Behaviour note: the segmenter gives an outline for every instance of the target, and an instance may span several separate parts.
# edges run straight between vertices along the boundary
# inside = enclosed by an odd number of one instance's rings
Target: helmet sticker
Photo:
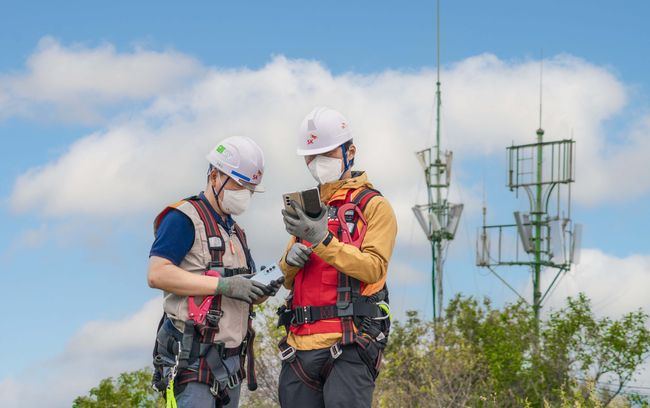
[[[230,160],[233,156],[233,154],[230,149],[229,151],[224,145],[220,145],[216,148],[216,152],[223,155],[224,156],[226,160]]]

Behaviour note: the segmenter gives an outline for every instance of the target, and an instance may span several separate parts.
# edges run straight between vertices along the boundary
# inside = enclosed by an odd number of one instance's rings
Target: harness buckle
[[[337,301],[336,306],[338,310],[338,317],[346,317],[353,316],[353,303],[348,301]]]
[[[239,375],[239,372],[236,372],[236,373],[229,377],[228,376],[228,381],[227,386],[229,389],[233,389],[239,385],[241,384],[241,379]]]
[[[310,306],[304,306],[302,307],[297,307],[294,311],[294,318],[291,323],[297,324],[313,323],[312,317],[311,308]]]
[[[222,276],[226,277],[230,277],[250,273],[250,269],[243,267],[239,267],[237,268],[223,268]]]
[[[212,237],[208,237],[208,243],[209,249],[214,250],[222,250],[225,248],[225,244],[223,238],[219,236],[210,236]]]
[[[295,357],[296,351],[295,347],[290,346],[289,347],[284,349],[280,351],[280,357],[282,361],[288,361]]]
[[[211,326],[217,327],[220,320],[224,313],[220,310],[208,310],[207,314],[206,315],[206,319]]]
[[[217,380],[214,380],[213,384],[210,388],[209,390],[211,394],[215,397],[218,397],[219,395],[220,384],[219,383]]]
[[[333,359],[337,359],[343,352],[338,342],[331,346],[330,348],[330,352],[331,356]]]

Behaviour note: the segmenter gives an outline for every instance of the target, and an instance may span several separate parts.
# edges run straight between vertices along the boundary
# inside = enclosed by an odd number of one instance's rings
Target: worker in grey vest
[[[263,191],[261,184],[264,168],[264,158],[260,148],[251,138],[229,137],[218,144],[208,154],[209,167],[206,187],[203,192],[168,206],[159,214],[154,223],[155,239],[151,249],[148,276],[149,287],[164,290],[164,315],[159,328],[154,353],[154,387],[163,392],[168,400],[173,399],[178,407],[211,408],[217,406],[238,407],[241,380],[247,376],[249,389],[256,388],[251,353],[254,335],[252,328],[252,304],[264,301],[267,296],[275,294],[283,282],[277,281],[264,285],[250,278],[255,269],[255,264],[247,245],[244,231],[232,217],[242,214],[246,210],[253,195]],[[248,354],[248,370],[244,363]]]

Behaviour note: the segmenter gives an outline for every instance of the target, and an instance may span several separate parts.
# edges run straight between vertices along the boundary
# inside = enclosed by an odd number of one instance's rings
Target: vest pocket
[[[325,285],[330,285],[337,286],[338,284],[338,271],[332,268],[326,268],[322,270],[321,277],[321,283]]]
[[[175,364],[175,357],[178,352],[178,342],[181,341],[182,333],[177,331],[169,319],[166,319],[157,334],[156,339],[158,344],[157,349],[158,353],[165,362],[171,366]]]

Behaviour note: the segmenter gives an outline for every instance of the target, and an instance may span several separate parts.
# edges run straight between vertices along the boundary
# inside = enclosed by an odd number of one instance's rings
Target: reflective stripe
[[[251,180],[250,178],[232,169],[231,174],[247,182],[250,182]]]

